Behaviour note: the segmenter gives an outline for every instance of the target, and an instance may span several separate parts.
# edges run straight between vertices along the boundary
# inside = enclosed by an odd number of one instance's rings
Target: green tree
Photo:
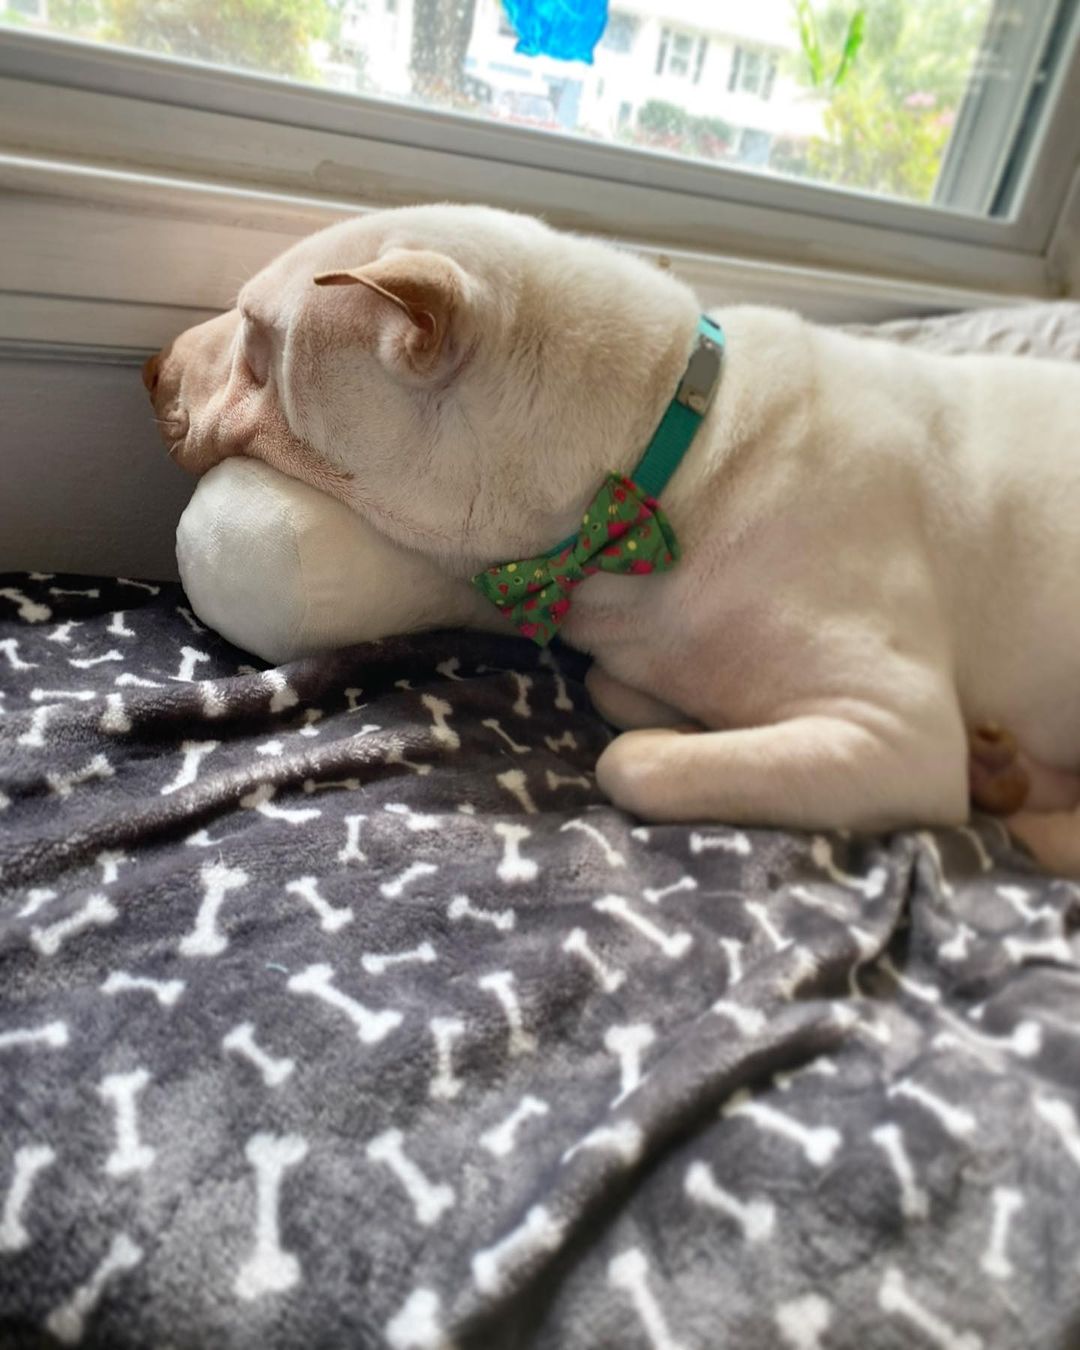
[[[826,53],[843,50],[856,9],[865,12],[858,49],[844,71],[844,78],[831,88],[824,114],[825,135],[810,142],[806,169],[815,177],[838,184],[919,200],[930,199],[955,117],[974,66],[989,7],[989,0],[862,0],[858,5],[842,0],[829,0],[816,18],[821,47]],[[804,46],[799,75],[810,88],[822,87]]]
[[[103,0],[104,22],[101,35],[108,40],[146,50],[305,79],[318,78],[309,50],[311,40],[322,36],[329,18],[324,0],[161,0],[151,5],[142,0]]]
[[[86,37],[96,37],[100,29],[102,18],[101,6],[97,0],[50,0],[48,7],[48,19],[50,27]]]

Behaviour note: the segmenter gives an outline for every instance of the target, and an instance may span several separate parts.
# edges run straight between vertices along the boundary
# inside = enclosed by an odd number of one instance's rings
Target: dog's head
[[[478,207],[407,208],[343,222],[300,242],[245,285],[231,312],[186,332],[145,366],[144,375],[169,451],[182,466],[200,474],[228,455],[251,455],[342,499],[386,535],[440,559],[461,574],[494,559],[544,550],[572,529],[605,470],[630,467],[648,440],[680,371],[697,317],[690,291],[643,262],[591,241],[556,233],[535,220]]]

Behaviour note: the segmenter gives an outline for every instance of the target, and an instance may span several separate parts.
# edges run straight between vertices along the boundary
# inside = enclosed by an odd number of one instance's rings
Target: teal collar
[[[681,381],[642,457],[629,476],[647,497],[658,498],[680,465],[712,403],[719,386],[726,337],[718,322],[702,314],[698,321],[696,340]],[[577,539],[577,530],[549,551],[548,556],[554,557]]]
[[[553,640],[571,607],[571,592],[596,572],[643,576],[675,567],[681,554],[676,536],[656,499],[676,472],[716,394],[725,344],[722,328],[704,315],[699,320],[695,345],[678,387],[631,478],[610,472],[590,503],[578,530],[553,549],[534,558],[497,564],[472,577],[472,585],[514,623],[522,634],[542,646]]]

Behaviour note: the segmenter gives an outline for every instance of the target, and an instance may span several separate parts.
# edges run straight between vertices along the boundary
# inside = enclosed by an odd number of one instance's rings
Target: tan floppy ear
[[[363,322],[384,364],[402,374],[424,378],[444,374],[455,358],[467,288],[467,275],[451,258],[433,251],[394,248],[364,267],[329,271],[313,277],[316,286],[360,286],[386,303],[366,308]]]

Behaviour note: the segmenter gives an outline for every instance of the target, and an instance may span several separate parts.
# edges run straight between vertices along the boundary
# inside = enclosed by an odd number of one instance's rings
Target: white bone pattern
[[[536,1037],[524,1027],[522,1009],[516,994],[516,978],[512,971],[498,971],[482,977],[476,982],[481,989],[493,994],[500,1004],[507,1023],[508,1035],[507,1049],[511,1057],[535,1053],[537,1046]]]
[[[185,981],[179,979],[161,980],[140,976],[133,976],[121,970],[111,973],[101,987],[103,993],[111,995],[126,992],[137,992],[144,991],[152,994],[162,1007],[171,1007],[176,1003],[186,987]]]
[[[530,1118],[546,1116],[550,1111],[547,1103],[531,1095],[526,1095],[512,1113],[503,1121],[479,1136],[479,1143],[497,1158],[509,1155],[514,1149],[517,1135],[524,1122]]]
[[[766,1199],[756,1197],[743,1202],[719,1186],[707,1164],[699,1161],[692,1164],[687,1171],[684,1184],[686,1193],[690,1198],[731,1218],[741,1230],[746,1241],[752,1244],[768,1240],[772,1236],[776,1221],[775,1205]]]
[[[205,864],[200,871],[200,881],[204,892],[193,930],[181,939],[179,950],[182,955],[192,958],[217,956],[227,948],[229,940],[217,929],[217,918],[220,910],[230,892],[246,887],[250,879],[247,872],[215,861]]]
[[[36,927],[31,930],[30,938],[36,949],[45,956],[54,956],[68,939],[92,928],[108,926],[119,918],[119,912],[105,895],[95,894],[89,897],[81,908],[69,917],[46,927]]]
[[[22,1212],[28,1200],[37,1176],[55,1161],[56,1155],[51,1146],[40,1144],[30,1144],[17,1149],[14,1156],[13,1173],[10,1187],[0,1215],[0,1253],[19,1251],[30,1243],[31,1235],[22,1221]]]
[[[102,1098],[111,1103],[115,1112],[116,1145],[105,1161],[105,1169],[110,1175],[120,1176],[150,1168],[156,1155],[155,1149],[141,1142],[138,1132],[137,1109],[137,1097],[151,1081],[150,1073],[142,1067],[131,1072],[107,1075],[100,1084],[99,1091]]]
[[[499,791],[474,789],[477,804],[496,798],[498,809],[528,822],[482,821],[488,805],[442,801],[425,811],[433,798],[386,802],[353,765],[332,747],[333,725],[319,708],[296,709],[301,698],[282,672],[240,667],[248,690],[263,687],[258,716],[295,711],[257,751],[265,757],[234,786],[244,808],[284,827],[297,862],[274,875],[282,910],[313,944],[295,967],[284,951],[264,965],[287,978],[265,984],[317,1041],[345,1039],[365,1072],[349,1027],[362,1045],[377,1045],[408,1019],[419,1040],[410,1048],[405,1034],[391,1043],[391,1059],[401,1044],[401,1063],[418,1065],[420,1104],[435,1131],[456,1129],[455,1114],[483,1109],[483,1125],[468,1140],[472,1151],[460,1169],[432,1162],[420,1132],[383,1120],[360,1151],[368,1185],[379,1176],[406,1220],[429,1230],[440,1224],[453,1237],[451,1215],[485,1174],[512,1177],[537,1154],[569,1188],[548,1187],[540,1204],[531,1193],[507,1212],[493,1206],[487,1246],[464,1253],[476,1289],[441,1288],[436,1270],[418,1269],[383,1313],[382,1333],[391,1350],[453,1350],[457,1314],[475,1310],[477,1295],[501,1299],[530,1278],[547,1253],[557,1250],[575,1218],[564,1214],[564,1200],[596,1178],[638,1165],[652,1142],[647,1122],[667,1072],[668,1033],[660,1011],[656,1023],[632,1020],[647,1006],[629,997],[645,992],[650,974],[693,984],[699,956],[716,980],[705,984],[694,1014],[709,1026],[709,1015],[726,1021],[719,1040],[753,1054],[755,1048],[737,1043],[769,1031],[774,1009],[756,1002],[762,975],[776,999],[791,999],[818,968],[809,951],[811,925],[842,924],[862,963],[872,961],[895,985],[889,994],[936,1029],[933,1047],[959,1049],[1001,1073],[1003,1055],[1030,1061],[1057,1049],[1057,1032],[1074,1033],[1066,1017],[1021,1013],[1009,1030],[985,1031],[996,1010],[988,993],[985,1005],[952,1011],[948,982],[934,979],[933,962],[967,962],[985,935],[957,918],[928,944],[911,948],[919,965],[880,955],[882,927],[875,916],[889,883],[889,869],[879,865],[854,874],[842,860],[841,845],[821,835],[813,839],[803,884],[782,884],[774,902],[760,889],[758,899],[740,900],[737,891],[714,889],[759,847],[752,833],[716,826],[680,832],[678,852],[670,850],[664,825],[630,829],[607,807],[588,808],[572,820],[555,816],[555,826],[587,877],[608,868],[611,880],[566,893],[566,906],[556,913],[522,889],[514,893],[514,907],[502,907],[476,882],[479,903],[454,889],[463,884],[443,861],[444,837],[459,815],[472,816],[472,840],[489,873],[507,885],[536,882],[553,853],[550,840],[552,798],[542,798],[542,789],[572,801],[563,789],[593,790],[595,777],[556,760],[556,770],[524,758],[545,743],[550,752],[584,751],[573,731],[537,738],[530,734],[551,704],[550,684],[510,671],[514,712],[484,720],[486,753],[499,757],[491,776]],[[918,1063],[918,1078],[902,1077],[877,1084],[890,1119],[877,1114],[868,1127],[839,1129],[844,1114],[827,1109],[844,1062],[839,1048],[835,1060],[818,1057],[772,1073],[768,1101],[740,1091],[721,1109],[720,1136],[735,1121],[772,1137],[754,1142],[820,1170],[829,1167],[846,1144],[870,1153],[879,1184],[909,1224],[919,1224],[929,1240],[938,1205],[929,1183],[936,1177],[927,1138],[940,1150],[954,1142],[974,1150],[984,1121],[959,1091],[952,1100],[947,1068],[934,1072],[929,1061],[904,1061],[906,1074]],[[105,692],[109,687],[160,690],[167,680],[191,716],[220,717],[229,709],[229,678],[197,679],[213,667],[209,653],[185,646],[178,657],[168,656],[159,681],[114,669],[134,647],[141,615],[133,608],[109,610],[98,625],[70,619],[38,637],[54,645],[41,649],[9,639],[0,646],[0,666],[18,673],[36,671],[42,649],[53,657],[41,670],[62,669],[73,679],[99,682],[98,690],[34,688],[16,740],[25,750],[46,751],[76,727],[122,737],[147,721],[160,694]],[[90,992],[108,999],[115,1021],[151,1018],[164,1027],[182,1025],[195,1008],[201,970],[174,958],[220,955],[230,944],[218,925],[224,904],[248,917],[247,900],[229,901],[261,871],[251,862],[251,875],[226,861],[229,843],[247,830],[270,833],[260,820],[247,816],[237,828],[208,817],[186,842],[215,852],[199,871],[199,855],[186,855],[203,891],[196,916],[181,902],[179,926],[165,956],[183,967],[188,979],[164,978],[170,967],[136,947],[126,969],[97,968]],[[111,834],[79,856],[84,891],[40,886],[14,892],[17,919],[34,921],[21,931],[39,957],[81,957],[79,937],[95,957],[103,941],[118,947],[128,935],[128,904],[134,921],[142,919],[140,881],[154,877],[124,835]],[[298,1134],[258,1133],[249,1138],[246,1151],[254,1237],[227,1272],[235,1297],[245,1300],[286,1293],[304,1280],[309,1258],[282,1248],[283,1200],[302,1189],[302,1179],[288,1180],[289,1171],[319,1150]],[[532,1001],[545,984],[512,969],[516,945],[508,935],[529,941],[542,932],[552,981],[562,980],[587,1009],[608,1015],[597,1029],[591,1023],[585,1052],[593,1058],[601,1100],[566,1120],[557,1087],[549,1091],[538,1032],[546,1027]],[[101,1076],[92,1105],[106,1128],[106,1142],[92,1164],[105,1172],[102,1183],[125,1195],[143,1190],[176,1142],[162,1128],[163,1077],[155,1084],[147,1067]],[[675,1167],[680,1203],[700,1224],[758,1250],[753,1259],[769,1261],[769,1244],[789,1239],[787,1212],[759,1181],[725,1168],[722,1150],[713,1162],[692,1158]],[[234,1001],[214,1036],[214,1050],[238,1087],[254,1092],[260,1110],[288,1107],[291,1095],[306,1087],[307,1060],[258,1005]],[[6,1169],[0,1157],[0,1253],[19,1253],[41,1238],[56,1191],[65,1184],[63,1143],[43,1132],[9,1142]],[[668,1303],[665,1265],[645,1246],[644,1235],[604,1253],[609,1294],[633,1340],[656,1350],[682,1350],[697,1342],[680,1325],[678,1300]],[[1020,1296],[1035,1229],[1027,1196],[1015,1185],[1001,1184],[979,1191],[972,1270],[990,1296]],[[895,1336],[944,1350],[980,1350],[981,1337],[951,1314],[946,1296],[920,1273],[876,1265],[871,1296]],[[999,951],[1016,965],[1047,963],[1077,966],[1076,942],[1069,940],[1065,908],[1042,902],[1041,882],[1025,877],[1029,884],[988,887],[1000,934]],[[61,1343],[75,1344],[93,1330],[93,1318],[113,1282],[148,1259],[132,1236],[114,1226],[102,1232],[51,1307],[45,1326]],[[778,1350],[826,1350],[842,1341],[844,1314],[831,1289],[801,1291],[796,1283],[788,1301],[758,1309]],[[970,873],[992,871],[990,825],[919,836],[921,869],[935,878],[942,895],[961,903]],[[0,1052],[16,1073],[69,1074],[75,1054],[58,1054],[79,1041],[85,1028],[75,1019],[49,1021],[29,1014],[22,1025],[0,1030]],[[432,765],[405,760],[402,747],[420,747],[438,763],[443,751],[460,751],[466,720],[454,721],[455,705],[422,689],[422,680],[398,680],[405,705],[423,708],[430,719],[416,739],[395,741],[387,731],[386,763],[405,765],[419,776],[432,772]],[[93,804],[97,785],[115,778],[124,789],[123,741],[112,740],[107,754],[94,754],[92,741],[45,780],[57,811]],[[229,782],[218,740],[172,741],[146,791],[168,800],[190,787],[196,805],[213,771]],[[1053,1089],[1048,1083],[1030,1098],[1034,1130],[1062,1173],[1080,1169],[1080,1122],[1077,1105],[1065,1087]],[[364,900],[374,892],[403,904],[383,909],[403,913],[415,896],[432,923],[421,941],[410,930],[372,924]],[[391,1004],[398,972],[427,980],[440,994],[429,1001],[373,1008],[352,995]],[[327,856],[343,865],[337,874],[323,869],[302,828],[324,817],[334,830]],[[861,1018],[855,1032],[866,1041],[888,1046],[897,1025],[881,1015]],[[28,624],[52,619],[52,610],[11,589],[0,591]],[[720,896],[735,920],[724,937],[699,922]],[[492,1060],[500,1058],[505,1049],[514,1087],[488,1097]],[[331,789],[359,793],[370,814],[338,815],[344,795]],[[556,709],[574,709],[549,652],[539,660],[556,674]],[[488,951],[490,963],[461,971],[457,960],[478,950]],[[438,666],[445,681],[461,682],[461,662],[454,656]],[[295,793],[300,782],[310,802],[288,807],[277,800],[279,793]],[[785,899],[800,905],[804,929],[785,923]],[[386,835],[409,840],[386,869]],[[343,690],[349,713],[363,711],[361,688]],[[662,863],[638,880],[645,846]],[[956,855],[967,870],[948,880],[943,863]],[[183,606],[180,615],[193,633],[208,632]],[[348,722],[355,740],[381,728]],[[629,1101],[651,1074],[657,1091]],[[405,797],[414,780],[401,777],[391,795]],[[185,803],[163,800],[160,809],[178,817]],[[108,650],[99,637],[103,629],[120,643]],[[217,732],[231,751],[232,726]],[[324,811],[313,807],[310,798],[322,792]],[[669,965],[693,951],[694,958],[679,968]],[[800,1117],[803,1111],[823,1123],[807,1124]],[[626,892],[599,895],[607,884]],[[52,684],[63,677],[29,675]],[[337,969],[320,958],[332,951]],[[549,865],[561,885],[558,860]],[[464,989],[460,1005],[448,996]],[[1043,1064],[1021,1066],[1034,1075]],[[252,978],[264,980],[261,961]],[[328,941],[347,928],[343,942]],[[340,713],[342,690],[334,695]],[[0,710],[15,711],[10,700]]]
[[[515,927],[516,919],[515,911],[509,909],[496,911],[475,906],[467,896],[457,895],[451,901],[447,911],[447,918],[456,923],[466,919],[471,919],[479,923],[488,925],[500,932],[509,932]]]
[[[255,1040],[253,1023],[246,1022],[236,1025],[222,1040],[222,1049],[240,1054],[255,1066],[267,1087],[280,1087],[293,1073],[296,1063],[290,1058],[276,1058],[260,1047]]]
[[[605,993],[614,993],[621,987],[626,978],[625,972],[616,969],[606,962],[593,950],[584,929],[574,928],[562,944],[562,950],[567,953],[579,956],[591,971]]]
[[[535,880],[539,873],[539,868],[536,862],[521,855],[520,846],[533,833],[526,827],[498,821],[493,827],[494,833],[501,837],[504,847],[504,855],[497,868],[497,874],[501,880],[507,883],[528,882]]]
[[[982,1350],[983,1340],[973,1332],[958,1332],[941,1318],[923,1305],[910,1293],[903,1273],[893,1266],[885,1271],[878,1297],[879,1305],[886,1314],[901,1317],[919,1330],[926,1339],[941,1350]]]
[[[143,1257],[143,1250],[124,1233],[119,1233],[113,1240],[107,1253],[85,1284],[76,1289],[68,1301],[53,1311],[46,1320],[46,1327],[53,1336],[66,1345],[76,1345],[82,1340],[87,1319],[98,1303],[109,1280],[137,1266]]]
[[[647,1258],[639,1248],[629,1248],[610,1260],[607,1273],[609,1284],[628,1295],[639,1318],[652,1350],[683,1350],[682,1343],[674,1340],[662,1310],[648,1283],[649,1269]]]
[[[404,1149],[404,1135],[400,1129],[392,1128],[369,1142],[366,1151],[369,1159],[386,1165],[395,1175],[405,1190],[412,1205],[417,1222],[424,1226],[434,1225],[445,1211],[453,1206],[456,1198],[454,1187],[444,1183],[432,1183],[416,1163],[407,1156]]]
[[[438,1320],[441,1300],[435,1291],[422,1287],[413,1291],[399,1310],[386,1325],[384,1333],[391,1350],[452,1350],[452,1344],[443,1331]]]
[[[646,1024],[633,1024],[610,1026],[604,1037],[604,1048],[618,1059],[620,1082],[618,1093],[611,1103],[612,1110],[636,1090],[642,1081],[641,1061],[643,1052],[655,1042],[656,1036],[653,1026]]]
[[[358,1038],[365,1044],[376,1044],[398,1027],[403,1019],[401,1013],[393,1010],[372,1010],[337,989],[334,985],[334,972],[330,964],[316,963],[290,978],[286,987],[293,993],[312,996],[344,1013],[356,1028]]]
[[[318,917],[321,930],[327,933],[335,933],[353,921],[355,917],[352,907],[331,905],[319,892],[316,877],[306,876],[286,884],[285,888],[288,893],[297,896],[306,902]]]
[[[429,1095],[432,1099],[445,1101],[455,1099],[464,1087],[464,1081],[453,1073],[452,1058],[452,1043],[465,1032],[465,1023],[457,1018],[435,1017],[428,1024],[435,1042],[437,1065],[436,1072],[429,1082]]]
[[[831,1305],[820,1295],[811,1293],[778,1306],[776,1313],[777,1327],[784,1342],[792,1350],[825,1350],[821,1338],[833,1322]]]
[[[529,1210],[521,1224],[492,1246],[478,1251],[472,1256],[472,1272],[475,1285],[482,1294],[495,1295],[502,1293],[510,1279],[542,1254],[556,1249],[562,1241],[563,1227],[549,1212],[546,1207],[538,1205]]]
[[[267,1294],[285,1292],[302,1278],[299,1260],[281,1247],[278,1216],[281,1188],[286,1171],[303,1161],[308,1151],[306,1141],[298,1136],[277,1136],[267,1133],[258,1133],[249,1140],[245,1153],[255,1172],[256,1196],[253,1254],[240,1266],[234,1285],[235,1293],[243,1300],[250,1301]]]
[[[800,1147],[808,1162],[817,1167],[827,1166],[842,1143],[842,1135],[831,1126],[807,1127],[793,1117],[764,1103],[753,1100],[745,1089],[734,1095],[725,1106],[722,1114],[727,1118],[746,1116],[762,1129],[791,1141]]]
[[[511,794],[527,814],[538,814],[539,810],[528,789],[528,780],[524,771],[519,769],[510,769],[496,776],[496,781]]]

